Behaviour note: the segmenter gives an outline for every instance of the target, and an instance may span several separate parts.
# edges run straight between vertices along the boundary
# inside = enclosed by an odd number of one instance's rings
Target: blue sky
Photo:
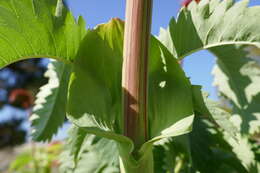
[[[69,6],[75,16],[82,15],[86,21],[88,27],[93,27],[98,24],[107,22],[114,17],[118,17],[124,20],[125,0],[68,0]],[[211,54],[206,51],[202,51],[195,53],[185,59],[184,68],[186,75],[190,77],[193,84],[198,84],[203,86],[203,90],[209,92],[212,99],[217,99],[216,89],[212,85],[213,79],[211,73],[212,68],[215,62],[215,58]],[[173,16],[177,16],[178,11],[180,8],[181,0],[154,0],[153,16],[152,29],[152,33],[156,35],[158,34],[160,27],[167,27],[170,20]],[[260,5],[260,0],[251,0],[249,5]]]

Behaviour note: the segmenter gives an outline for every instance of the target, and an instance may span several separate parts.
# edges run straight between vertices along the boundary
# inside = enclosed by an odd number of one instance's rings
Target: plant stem
[[[154,164],[152,148],[151,149],[151,150],[144,154],[142,158],[136,162],[134,163],[129,162],[129,159],[126,159],[122,157],[120,157],[120,173],[154,173]]]
[[[124,52],[123,75],[122,83],[123,91],[124,113],[124,135],[132,139],[137,149],[148,139],[148,130],[147,107],[148,83],[148,57],[150,37],[151,24],[152,8],[152,0],[127,0],[126,9],[126,21],[125,25],[124,48]]]

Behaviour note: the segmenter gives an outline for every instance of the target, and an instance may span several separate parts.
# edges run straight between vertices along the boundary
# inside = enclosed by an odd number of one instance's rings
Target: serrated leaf
[[[68,62],[73,59],[77,53],[80,43],[84,36],[86,31],[85,28],[85,24],[82,18],[79,18],[78,22],[75,21],[71,13],[60,5],[59,14],[55,15],[57,0],[1,0],[0,5],[0,68],[19,60],[30,58],[45,57],[57,59]]]
[[[260,24],[258,20],[260,16],[260,6],[248,7],[248,0],[242,0],[239,2],[234,3],[234,0],[203,0],[198,4],[193,1],[187,8],[183,8],[180,13],[177,20],[172,20],[170,24],[170,33],[175,47],[176,57],[181,59],[188,55],[192,53],[203,49],[207,49],[219,46],[230,45],[235,45],[233,44],[242,45],[240,44],[260,46],[260,37],[259,32]]]
[[[173,55],[176,55],[175,49],[173,43],[169,30],[169,28],[165,29],[164,28],[160,28],[160,30],[159,34],[157,38]]]
[[[259,84],[259,69],[255,62],[258,60],[245,58],[248,54],[244,49],[249,45],[257,47],[260,47],[260,37],[259,33],[260,29],[260,23],[258,19],[260,18],[260,6],[248,7],[248,0],[242,0],[238,2],[231,0],[201,0],[198,4],[194,1],[186,8],[182,8],[177,20],[172,19],[168,30],[163,30],[161,37],[162,41],[177,58],[181,59],[190,54],[199,50],[206,49],[213,53],[217,57],[218,61],[219,70],[216,70],[220,77],[216,80],[222,93],[234,103],[235,109],[234,107],[235,113],[241,114],[243,121],[241,129],[244,133],[253,134],[259,130],[259,111],[260,113],[259,106],[257,106],[260,89]],[[171,35],[172,44],[168,43],[170,39],[162,36]]]
[[[194,128],[192,133],[188,134],[190,143],[191,156],[193,169],[202,172],[200,173],[215,172],[217,173],[222,172],[230,173],[228,172],[242,172],[246,173],[247,171],[240,162],[238,158],[236,157],[236,153],[231,152],[229,144],[225,140],[222,134],[218,129],[204,121],[201,118],[197,117],[194,122]]]
[[[87,134],[83,129],[73,126],[70,131],[70,137],[64,151],[61,155],[61,164],[60,171],[63,173],[100,173],[98,172],[107,173],[119,173],[119,157],[117,145],[114,141],[106,139],[101,139],[95,136]]]
[[[257,169],[254,155],[252,149],[252,147],[248,141],[245,136],[241,136],[239,129],[240,129],[240,124],[235,122],[242,122],[242,120],[235,120],[240,117],[239,115],[235,116],[221,108],[220,103],[215,102],[210,100],[205,97],[204,98],[200,92],[200,86],[193,86],[193,93],[195,108],[196,112],[198,112],[201,118],[205,118],[210,120],[214,124],[215,121],[220,128],[218,130],[222,130],[223,136],[221,140],[225,140],[229,144],[236,156],[241,162],[245,168],[249,171],[255,172],[254,169]],[[231,165],[234,164],[238,166],[236,161],[227,156],[222,159],[226,159]],[[204,133],[202,129],[201,132],[197,132],[195,128],[192,134],[202,135]],[[219,150],[217,154],[219,158],[224,151]],[[200,153],[206,152],[205,147]],[[197,153],[197,148],[193,153]],[[193,142],[196,147],[197,143]],[[200,143],[197,147],[201,147]],[[210,158],[214,156],[208,156]],[[205,166],[207,165],[209,164],[205,164]],[[201,159],[194,159],[199,160]],[[209,165],[213,166],[212,164]],[[196,161],[194,162],[200,162]],[[229,168],[224,168],[227,169]]]
[[[103,138],[92,144],[82,153],[81,158],[78,163],[78,166],[74,173],[119,173],[119,156],[118,152],[117,145],[114,141],[105,139]],[[88,166],[86,166],[86,163],[88,163]]]
[[[48,65],[48,69],[44,75],[50,79],[47,84],[40,88],[40,92],[37,94],[35,104],[31,118],[33,128],[32,135],[35,140],[40,141],[49,141],[52,139],[53,135],[57,133],[59,127],[63,125],[65,119],[66,113],[66,109],[67,101],[66,96],[68,91],[68,87],[69,79],[71,71],[71,66],[57,61],[53,61]]]
[[[230,46],[223,48],[223,47],[212,49],[212,51],[218,58],[218,66],[215,66],[213,70],[214,78],[214,85],[217,86],[219,91],[223,95],[232,103],[233,107],[233,114],[237,114],[241,116],[242,122],[239,127],[240,131],[244,134],[253,134],[260,131],[260,109],[259,105],[260,101],[260,84],[259,86],[260,78],[260,66],[257,61],[251,58],[249,52],[247,52],[246,47],[242,46],[236,47]]]
[[[259,87],[258,83],[259,79],[258,71],[256,67],[256,61],[248,59],[246,57],[248,53],[244,49],[249,45],[260,47],[260,34],[259,36],[260,23],[258,20],[260,16],[260,6],[248,7],[248,0],[244,0],[234,3],[234,0],[210,0],[202,0],[199,4],[192,2],[187,8],[183,8],[177,20],[172,20],[170,26],[170,32],[174,47],[175,56],[181,59],[192,53],[203,49],[207,49],[217,57],[219,69],[218,71],[219,77],[217,82],[223,95],[230,99],[234,108],[233,113],[241,115],[242,119],[240,126],[241,131],[244,135],[255,132],[258,120],[259,106],[257,108],[258,101]],[[250,146],[243,143],[244,137],[243,137],[237,141],[234,139],[229,136],[230,140],[236,141],[235,143],[231,144],[234,149],[240,146],[241,150],[237,148],[235,152],[246,168],[250,171],[256,167],[256,164]],[[180,33],[185,33],[185,37],[184,35]],[[242,153],[248,153],[245,155]]]
[[[220,103],[213,101],[207,98],[207,96],[204,92],[204,95],[201,90],[201,86],[194,85],[192,86],[193,94],[193,102],[195,111],[198,112],[201,117],[207,119],[213,123],[218,126],[223,130],[224,130],[231,135],[229,136],[231,136],[236,139],[236,137],[239,133],[239,129],[230,121],[231,115],[231,114],[222,108],[221,107]]]
[[[210,172],[215,173],[228,173],[232,172],[237,173],[244,173],[248,172],[245,166],[242,165],[240,159],[237,154],[237,152],[241,153],[245,152],[241,150],[232,151],[232,147],[229,142],[227,142],[221,130],[213,124],[207,120],[203,119],[200,114],[196,114],[195,118],[192,132],[188,134],[183,136],[179,136],[175,138],[169,139],[163,143],[158,143],[158,146],[155,146],[155,151],[161,153],[156,153],[155,163],[160,163],[160,165],[155,165],[158,170],[164,170],[162,172],[195,172],[206,173]],[[246,152],[245,155],[249,153]]]
[[[257,170],[257,164],[260,164],[255,160],[255,156],[253,150],[252,152],[252,147],[250,143],[249,142],[247,137],[239,136],[238,135],[237,140],[232,139],[226,132],[225,136],[225,140],[232,146],[232,151],[235,153],[237,157],[241,162],[246,169],[251,173],[256,173],[260,170]]]

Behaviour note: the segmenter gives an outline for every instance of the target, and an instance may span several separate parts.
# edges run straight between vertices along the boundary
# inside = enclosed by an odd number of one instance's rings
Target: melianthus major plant
[[[259,145],[255,136],[259,132],[260,118],[259,96],[260,90],[259,52],[260,44],[260,6],[248,7],[248,0],[243,0],[235,3],[231,0],[203,0],[198,3],[194,1],[185,7],[181,9],[177,19],[172,19],[167,29],[162,29],[160,35],[156,37],[150,35],[152,0],[127,0],[126,23],[116,18],[87,31],[82,16],[75,20],[72,14],[64,6],[62,0],[0,0],[0,51],[1,67],[22,59],[44,57],[55,59],[49,66],[46,75],[49,79],[48,84],[42,87],[38,95],[32,116],[33,134],[35,140],[42,141],[49,141],[61,125],[66,117],[72,122],[73,126],[70,132],[67,144],[61,158],[61,172],[107,172],[146,173],[175,172],[228,173],[259,172]],[[214,69],[215,81],[220,93],[230,103],[225,108],[222,104],[211,101],[207,98],[207,94],[203,93],[200,86],[192,85],[178,62],[193,53],[204,49],[208,50],[216,56],[217,63]]]

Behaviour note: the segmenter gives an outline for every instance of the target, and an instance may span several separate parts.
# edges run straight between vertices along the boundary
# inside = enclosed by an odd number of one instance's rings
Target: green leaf
[[[160,30],[159,34],[157,38],[173,55],[176,55],[175,48],[173,44],[173,43],[169,30],[169,26],[167,29],[161,28],[160,29]]]
[[[149,69],[149,130],[150,140],[145,143],[138,152],[138,157],[134,158],[132,154],[134,145],[131,140],[123,136],[123,123],[121,89],[122,63],[123,24],[120,20],[119,20],[113,19],[107,24],[103,24],[88,32],[83,42],[74,64],[72,76],[70,81],[68,105],[68,118],[79,127],[81,127],[88,133],[114,140],[118,143],[120,156],[125,164],[130,170],[140,166],[142,162],[151,159],[151,154],[154,142],[167,138],[184,134],[191,131],[193,118],[193,110],[191,85],[177,61],[167,49],[156,39],[152,36]]]
[[[95,143],[86,150],[84,151],[87,153],[83,153],[82,156],[81,160],[79,161],[78,166],[75,172],[76,173],[93,173],[97,172],[108,173],[119,173],[119,160],[118,162],[119,156],[117,146],[117,145],[114,141],[105,139],[100,139]],[[86,163],[88,163],[88,166],[86,166]]]
[[[71,120],[81,127],[87,127],[87,121],[93,121],[100,128],[106,131],[110,131],[119,134],[123,134],[123,125],[121,87],[122,63],[123,23],[117,19],[113,19],[107,24],[100,25],[94,30],[88,32],[82,44],[82,47],[77,59],[75,60],[73,73],[71,79],[69,93],[69,107],[68,112]],[[191,128],[193,116],[193,110],[191,92],[191,86],[182,69],[176,60],[168,50],[156,39],[152,36],[149,69],[149,131],[151,138],[158,137],[152,141],[167,137],[179,135],[189,132]],[[182,125],[173,125],[178,122],[182,123]]]
[[[151,48],[151,54],[149,67],[149,112],[150,132],[152,138],[144,144],[139,151],[139,153],[144,154],[149,153],[151,148],[153,147],[154,143],[162,143],[170,137],[174,137],[185,134],[190,132],[192,128],[193,118],[194,118],[193,111],[191,92],[191,86],[189,80],[185,77],[184,73],[181,68],[177,61],[169,52],[159,41],[152,37]],[[166,155],[170,157],[170,152]],[[171,109],[174,107],[176,109]],[[155,170],[159,169],[157,167]]]
[[[57,132],[59,127],[63,125],[65,119],[66,113],[66,109],[67,101],[66,96],[68,91],[68,87],[69,79],[71,71],[71,66],[57,61],[52,61],[48,66],[48,70],[44,75],[49,78],[48,83],[42,87],[37,95],[37,97],[31,118],[30,118],[32,122],[33,130],[32,134],[34,139],[40,141],[50,141],[53,135]]]
[[[205,93],[202,93],[201,88],[201,86],[194,85],[192,86],[193,94],[193,102],[195,111],[203,118],[208,120],[212,123],[216,125],[227,132],[228,133],[234,138],[239,134],[239,129],[230,121],[231,115],[231,114],[221,107],[221,104],[217,102],[211,100],[206,97],[209,96]]]
[[[240,162],[236,156],[234,151],[234,153],[230,151],[231,149],[229,145],[225,140],[221,132],[212,124],[198,117],[194,120],[194,127],[193,131],[189,134],[190,147],[192,160],[192,167],[202,173],[214,172],[218,173],[219,172],[224,172],[228,173],[231,172],[242,172],[246,173],[247,172],[245,168]]]
[[[243,0],[236,3],[232,0],[203,0],[198,4],[193,1],[187,8],[183,8],[180,13],[176,22],[173,18],[170,24],[170,32],[175,48],[175,56],[179,58],[183,58],[188,55],[198,50],[207,49],[219,46],[228,45],[240,45],[242,44],[260,46],[260,37],[259,32],[260,24],[258,20],[260,16],[260,6],[248,7],[248,0]]]
[[[218,66],[215,66],[213,71],[214,77],[214,85],[217,86],[219,91],[223,95],[232,103],[233,109],[233,114],[237,114],[240,115],[241,121],[239,129],[244,134],[252,134],[256,133],[260,131],[260,109],[259,105],[260,101],[260,65],[257,61],[253,59],[249,52],[247,51],[247,47],[241,46],[236,47],[232,46],[228,46],[223,48],[224,47],[215,48],[211,50],[218,58]]]
[[[217,143],[221,140],[228,144],[232,148],[224,148],[227,151],[232,149],[238,160],[240,160],[244,167],[249,171],[253,171],[257,167],[252,147],[246,137],[241,136],[239,129],[239,124],[236,123],[239,116],[233,116],[228,112],[221,108],[220,104],[212,101],[204,97],[204,102],[199,94],[200,90],[200,86],[193,86],[194,100],[196,113],[197,111],[201,118],[205,118],[211,121],[213,127],[216,126],[217,131],[221,132],[221,138],[215,141]],[[221,150],[216,150],[217,157],[221,157],[232,165],[236,166],[238,161],[233,160],[229,155],[224,157],[223,148]],[[191,135],[196,134],[196,136],[202,136],[206,133],[201,129],[199,132],[195,131],[199,128],[195,128]],[[206,151],[207,147],[203,147],[203,151],[198,152],[198,149],[195,149],[194,152],[195,154],[199,153],[203,154],[203,152],[210,153]],[[194,147],[200,142],[196,139],[199,137],[195,137],[192,139],[197,141],[196,142],[192,142]],[[195,158],[196,162],[200,162],[201,155],[197,157],[199,158]],[[202,137],[208,141],[212,141],[212,139],[207,139],[207,137]],[[199,148],[204,144],[202,143],[197,146]],[[212,158],[214,156],[207,156],[208,158]],[[215,164],[204,164],[209,165],[213,166]],[[229,169],[225,165],[225,169]],[[216,132],[211,134],[216,134]],[[206,170],[209,169],[205,167]],[[212,143],[211,145],[216,144]],[[210,134],[209,132],[207,136]],[[197,164],[200,165],[202,164]]]
[[[206,49],[213,53],[218,58],[218,69],[216,68],[215,73],[219,73],[219,77],[216,79],[216,83],[219,87],[223,95],[224,95],[233,102],[235,113],[240,114],[243,120],[241,130],[244,133],[256,133],[259,129],[260,110],[257,104],[260,100],[258,94],[260,92],[259,79],[259,69],[254,59],[250,59],[246,58],[248,54],[246,50],[245,50],[248,45],[260,47],[260,33],[259,35],[260,24],[259,20],[260,16],[260,6],[248,7],[248,0],[242,0],[236,3],[232,0],[202,0],[198,4],[193,1],[187,8],[183,8],[180,13],[177,20],[172,19],[168,30],[162,30],[160,38],[165,45],[177,58],[181,59],[190,54],[199,50]],[[172,37],[167,38],[167,34]],[[172,44],[168,43],[172,40]]]
[[[223,136],[221,140],[225,140],[229,144],[236,156],[242,163],[247,170],[251,171],[256,168],[256,164],[254,154],[252,150],[252,147],[245,136],[241,136],[239,129],[240,129],[239,119],[239,115],[233,116],[222,108],[221,107],[220,103],[215,102],[210,100],[205,97],[204,98],[200,92],[201,87],[197,86],[193,86],[193,94],[196,113],[197,111],[201,118],[210,120],[213,125],[217,125],[218,130],[222,130]],[[198,136],[203,135],[204,131],[198,132],[194,131],[196,130],[195,128],[192,134],[198,134]],[[223,151],[218,151],[220,157]],[[229,162],[236,162],[231,160],[227,158]],[[201,145],[197,146],[201,148]],[[195,151],[197,154],[197,149]],[[195,141],[194,144],[195,146]]]
[[[190,146],[187,134],[182,136],[180,136],[173,138],[169,139],[163,143],[157,143],[159,144],[154,147],[155,170],[156,173],[163,172],[171,172],[178,173],[183,172],[187,173],[190,172],[191,163]]]
[[[157,146],[159,147],[154,147],[153,151],[154,165],[154,171],[155,173],[159,172],[157,173],[161,172],[165,172],[165,165],[164,161],[165,157],[164,148],[161,146]]]
[[[66,9],[61,6],[57,10],[57,17],[55,15],[57,0],[1,0],[0,5],[0,68],[19,60],[30,58],[45,57],[57,59],[68,62],[75,58],[81,41],[85,35],[86,31],[85,28],[85,24],[82,18],[79,18],[78,22],[75,21],[71,13]]]
[[[83,122],[87,122],[83,119],[89,119],[90,116],[94,118],[100,128],[110,130],[122,135],[123,124],[121,106],[121,77],[122,55],[122,46],[123,42],[122,38],[123,32],[123,23],[113,18],[109,23],[97,26],[97,29],[89,31],[83,41],[79,54],[75,60],[69,90],[69,103],[68,112],[70,117],[82,124],[78,126],[86,127]]]
[[[137,167],[143,162],[150,159],[150,155],[149,154],[153,148],[153,145],[157,143],[162,143],[169,138],[174,137],[188,133],[191,131],[194,116],[193,113],[192,96],[191,85],[188,79],[185,75],[181,67],[177,61],[167,49],[156,39],[152,36],[151,43],[149,65],[149,107],[148,111],[149,115],[149,131],[151,139],[144,143],[139,151],[139,160],[135,161],[127,162],[126,160],[127,165],[131,165]],[[120,151],[120,156],[124,158],[130,157],[129,154],[124,154],[126,150]],[[159,168],[155,168],[156,170]]]
[[[224,133],[224,137],[227,142],[228,142],[231,147],[232,145],[232,150],[236,155],[236,156],[241,162],[246,169],[251,173],[251,172],[254,173],[260,172],[256,170],[260,168],[257,168],[259,163],[256,161],[254,153],[252,149],[252,145],[249,142],[247,137],[239,135],[235,141],[233,138],[230,138],[230,135],[226,133]]]
[[[150,133],[151,137],[154,137],[158,139],[168,137],[184,134],[190,131],[192,126],[193,114],[192,96],[191,85],[189,79],[185,75],[181,67],[178,63],[176,59],[172,55],[156,38],[152,38],[150,51],[149,76],[149,111]]]
[[[75,61],[69,88],[68,111],[68,117],[76,126],[81,127],[85,132],[116,141],[121,150],[127,155],[127,158],[134,160],[130,155],[134,148],[132,141],[128,138],[122,135],[123,131],[123,120],[121,102],[121,86],[122,64],[123,27],[123,22],[113,18],[109,23],[97,26],[96,29],[89,31],[82,43],[81,50]]]
[[[260,16],[260,6],[248,7],[248,0],[243,0],[239,2],[235,3],[231,0],[219,1],[221,0],[202,0],[199,4],[192,2],[188,8],[183,8],[177,20],[172,20],[170,25],[169,30],[174,47],[172,49],[170,44],[165,44],[168,42],[163,39],[163,42],[172,53],[180,59],[196,51],[207,49],[217,57],[218,67],[215,68],[214,73],[216,77],[215,84],[219,87],[220,93],[230,100],[233,107],[233,115],[229,118],[231,123],[243,133],[239,135],[235,139],[230,137],[230,133],[225,134],[228,142],[232,147],[237,156],[242,162],[249,172],[256,172],[257,166],[254,159],[254,155],[248,142],[247,134],[253,134],[259,131],[259,106],[257,106],[259,102],[258,96],[260,91],[259,84],[259,67],[257,58],[245,58],[250,56],[247,45],[251,45],[255,49],[260,47],[260,37],[259,33],[260,23],[258,20]],[[211,114],[213,115],[224,114],[218,109]],[[226,130],[233,126],[221,124]],[[202,114],[203,108],[199,108]],[[167,30],[163,30],[164,35]]]
[[[72,155],[74,159],[75,167],[77,167],[77,163],[80,157],[79,156],[85,141],[90,140],[88,141],[92,141],[92,138],[91,136],[86,133],[83,129],[76,126],[72,125],[71,130],[70,128],[68,135],[69,133],[69,138],[67,140],[67,144],[68,146],[66,148],[70,149],[70,155]],[[91,138],[91,139],[85,139],[87,138]]]
[[[215,173],[228,173],[233,172],[240,173],[244,173],[248,172],[239,159],[237,152],[241,153],[245,152],[240,147],[241,151],[237,150],[233,152],[232,147],[223,133],[221,129],[220,129],[212,123],[207,120],[203,119],[203,115],[197,113],[193,125],[193,130],[188,134],[183,136],[179,136],[168,140],[155,146],[154,153],[157,158],[155,158],[155,168],[161,172],[195,172],[206,173],[210,172]],[[228,134],[230,139],[232,139],[229,134]]]
[[[88,135],[83,129],[73,126],[70,132],[70,137],[64,151],[61,156],[61,164],[60,171],[63,173],[96,173],[100,172],[109,173],[115,173],[119,172],[119,157],[117,145],[114,141],[106,139],[105,138],[101,139],[97,137],[92,135]]]

